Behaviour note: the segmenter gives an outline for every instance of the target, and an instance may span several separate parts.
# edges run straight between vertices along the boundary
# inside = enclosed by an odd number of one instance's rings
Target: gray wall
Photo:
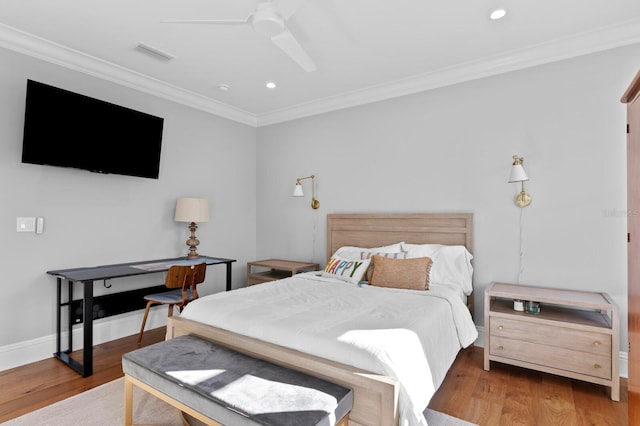
[[[0,256],[2,267],[2,308],[0,312],[0,369],[31,360],[18,355],[24,349],[37,360],[41,355],[52,356],[55,327],[55,279],[45,274],[47,270],[172,257],[186,254],[187,224],[173,221],[176,198],[184,196],[204,197],[210,200],[211,220],[198,226],[199,253],[237,259],[233,269],[235,287],[244,285],[244,264],[255,257],[256,237],[255,169],[256,137],[255,129],[121,86],[0,48],[0,193],[2,197],[0,212]],[[26,79],[32,79],[163,117],[164,125],[160,178],[156,180],[114,175],[101,175],[79,170],[21,164]],[[98,321],[96,335],[97,342],[135,333],[140,324],[140,312],[134,314]],[[42,235],[15,232],[17,216],[44,216],[45,231]],[[201,289],[206,294],[224,290],[224,267],[208,267],[208,277]],[[112,280],[113,289],[164,283],[161,273],[146,277]],[[159,323],[166,321],[166,308],[159,309],[153,314]],[[106,292],[101,285],[96,285],[97,292]]]
[[[626,352],[626,241],[625,106],[618,101],[640,65],[640,44],[413,95],[258,129],[258,166],[257,203],[258,213],[257,257],[279,257],[325,262],[326,214],[349,212],[474,212],[476,324],[483,325],[483,292],[491,281],[519,282],[537,285],[608,292],[620,306],[622,327],[621,349]],[[520,187],[507,182],[514,153],[525,157],[524,165],[531,181],[525,185],[534,203],[522,211],[512,202]],[[295,177],[317,174],[317,196],[322,206],[315,212],[309,206],[310,198],[291,198]],[[523,272],[519,272],[519,238],[522,213]],[[310,195],[310,182],[304,181],[305,195]]]

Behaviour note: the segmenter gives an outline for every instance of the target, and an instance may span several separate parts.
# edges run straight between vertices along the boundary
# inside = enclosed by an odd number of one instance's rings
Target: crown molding
[[[640,19],[633,19],[614,25],[608,26],[490,57],[387,83],[300,104],[278,110],[256,115],[168,83],[5,25],[0,23],[0,46],[20,53],[175,102],[234,121],[254,127],[260,127],[412,94],[513,71],[633,44],[640,43]]]
[[[604,27],[502,54],[446,68],[396,81],[330,97],[258,115],[258,127],[292,120],[412,94],[513,71],[633,44],[640,43],[640,19],[633,19],[619,24]]]
[[[0,23],[0,46],[10,50],[108,81],[200,110],[231,120],[256,127],[257,120],[255,115],[190,91],[118,65],[36,36]]]

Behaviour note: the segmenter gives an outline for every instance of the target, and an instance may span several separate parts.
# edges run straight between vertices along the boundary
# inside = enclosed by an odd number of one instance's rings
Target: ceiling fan
[[[294,61],[307,72],[311,72],[317,69],[316,65],[311,58],[289,30],[286,25],[286,21],[292,16],[301,4],[301,1],[297,2],[295,7],[289,7],[285,14],[282,9],[271,0],[259,0],[255,10],[248,15],[245,19],[234,20],[197,19],[181,20],[166,20],[161,22],[166,23],[199,24],[240,25],[251,25],[256,32],[263,36],[270,38],[272,42],[282,50]]]

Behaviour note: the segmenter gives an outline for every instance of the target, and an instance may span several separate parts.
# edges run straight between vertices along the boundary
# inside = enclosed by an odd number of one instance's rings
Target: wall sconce
[[[508,183],[515,183],[520,182],[522,186],[521,187],[521,192],[516,196],[515,202],[519,207],[523,208],[531,204],[532,199],[530,195],[526,194],[524,187],[524,181],[528,181],[529,179],[522,165],[523,161],[524,161],[523,157],[518,157],[517,155],[513,155],[513,163],[509,180]]]
[[[208,200],[203,198],[179,198],[176,204],[175,217],[175,221],[180,222],[185,222],[190,223],[188,227],[191,233],[190,238],[186,241],[186,245],[189,246],[189,252],[187,256],[188,260],[200,257],[196,250],[196,248],[200,243],[195,235],[195,231],[197,228],[196,222],[209,222],[209,211]]]
[[[311,205],[312,209],[319,209],[320,203],[315,197],[315,175],[305,177],[297,178],[294,190],[292,196],[295,197],[304,197],[304,193],[302,187],[301,180],[312,179],[312,196]]]

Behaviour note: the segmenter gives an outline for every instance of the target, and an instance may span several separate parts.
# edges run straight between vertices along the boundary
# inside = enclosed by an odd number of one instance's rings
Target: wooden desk
[[[47,271],[46,273],[57,277],[57,315],[56,322],[57,344],[54,356],[84,377],[92,376],[93,372],[93,327],[94,305],[93,286],[95,281],[168,271],[170,266],[177,264],[195,264],[204,262],[208,265],[226,265],[226,290],[230,291],[232,274],[231,266],[235,259],[215,258],[201,255],[198,259],[188,259],[181,257],[142,261],[127,263]],[[74,317],[72,313],[73,292],[74,282],[82,282],[83,286],[82,310],[83,336],[83,362],[81,363],[69,357],[72,347]],[[61,316],[64,306],[68,311],[68,347],[65,351],[61,349]],[[62,299],[62,284],[64,280],[68,283],[68,294],[66,303]]]

